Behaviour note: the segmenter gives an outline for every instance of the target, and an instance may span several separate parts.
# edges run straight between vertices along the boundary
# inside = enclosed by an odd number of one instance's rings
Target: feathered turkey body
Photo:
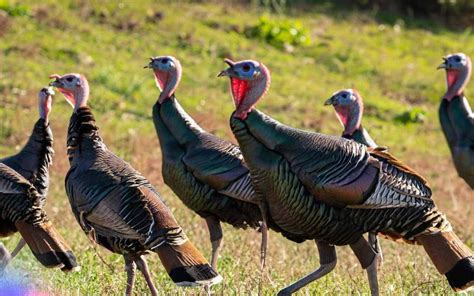
[[[111,251],[121,254],[128,253],[138,253],[143,254],[148,250],[152,250],[166,243],[181,243],[187,239],[182,230],[172,216],[158,193],[145,178],[129,165],[107,149],[98,134],[94,118],[89,108],[81,108],[76,111],[71,118],[68,133],[68,156],[70,160],[71,167],[66,176],[66,190],[73,212],[84,231],[89,234],[92,230],[96,241]],[[163,214],[158,212],[164,208]],[[158,219],[155,215],[161,215]]]
[[[236,109],[231,118],[230,124],[250,171],[255,191],[268,202],[270,215],[276,224],[286,231],[305,239],[312,239],[332,245],[355,244],[365,232],[380,232],[396,240],[422,244],[440,273],[445,274],[454,290],[465,290],[474,285],[474,257],[471,251],[457,238],[443,214],[439,212],[431,198],[431,191],[424,178],[382,149],[373,149],[347,139],[299,130],[284,125],[253,108],[270,86],[270,73],[263,64],[251,60],[236,62],[226,60],[230,67],[217,76],[229,76]],[[336,263],[335,254],[329,254],[333,265],[322,271],[318,270],[279,292],[286,295],[293,292],[330,271]],[[241,84],[249,86],[245,93],[239,92]],[[322,269],[329,261],[320,255]]]
[[[162,104],[157,102],[153,109],[153,118],[160,142],[163,155],[162,166],[162,172],[164,181],[180,198],[186,206],[204,218],[214,216],[220,221],[228,223],[237,228],[257,228],[262,218],[258,207],[255,203],[253,190],[249,189],[247,194],[241,194],[243,198],[248,197],[249,203],[218,192],[229,187],[248,176],[248,170],[243,164],[239,148],[231,143],[216,137],[202,130],[182,108],[173,96]]]
[[[76,269],[78,265],[72,252],[63,239],[56,231],[48,219],[44,209],[49,183],[49,167],[52,163],[53,153],[53,135],[47,118],[52,98],[47,89],[42,89],[39,95],[41,116],[35,124],[30,138],[20,152],[12,156],[0,159],[0,236],[5,237],[19,231],[22,237],[18,245],[12,253],[13,258],[19,252],[26,243],[40,262],[47,267],[61,267],[66,271]],[[6,262],[1,265],[3,269],[9,261],[9,253],[5,248],[2,253]]]
[[[460,177],[474,190],[474,113],[471,108],[466,97],[462,94],[469,80],[472,69],[472,63],[469,57],[462,53],[449,55],[444,58],[444,62],[438,67],[446,69],[447,81],[447,91],[443,98],[439,108],[439,117],[443,131],[451,151],[453,161]]]
[[[237,146],[228,141],[219,138],[205,131],[186,113],[179,103],[174,94],[180,80],[182,70],[179,60],[171,56],[153,57],[147,67],[153,69],[157,85],[161,91],[159,98],[153,108],[153,118],[155,127],[161,147],[162,155],[162,171],[164,182],[171,188],[187,207],[206,219],[210,234],[212,245],[212,266],[216,267],[222,236],[220,222],[228,223],[237,228],[257,228],[261,225],[262,237],[261,264],[263,268],[265,257],[267,236],[266,223],[275,231],[282,232],[270,219],[263,224],[261,209],[265,210],[264,200],[258,199],[252,186],[249,171]],[[293,239],[290,234],[283,232],[284,235]]]
[[[96,242],[111,251],[124,255],[127,274],[127,285],[126,294],[131,296],[135,278],[135,268],[138,267],[143,274],[152,294],[159,294],[152,281],[143,255],[150,251],[156,252],[172,280],[179,286],[210,285],[218,282],[222,279],[209,265],[201,254],[188,239],[157,191],[147,179],[108,149],[99,135],[93,114],[87,105],[89,90],[88,81],[81,74],[67,74],[63,76],[52,75],[56,80],[52,82],[75,108],[69,123],[67,143],[70,167],[65,180],[66,190],[73,213],[84,231]]]
[[[408,241],[414,241],[414,237],[433,229],[449,229],[449,225],[435,207],[431,198],[431,191],[423,179],[413,173],[408,173],[406,169],[395,166],[385,155],[374,149],[371,154],[364,145],[336,137],[302,131],[285,126],[256,110],[252,110],[245,121],[232,117],[231,126],[251,171],[254,184],[268,201],[271,216],[280,227],[305,239],[319,239],[335,245],[344,245],[352,243],[365,232],[381,232],[393,235],[399,235]]]

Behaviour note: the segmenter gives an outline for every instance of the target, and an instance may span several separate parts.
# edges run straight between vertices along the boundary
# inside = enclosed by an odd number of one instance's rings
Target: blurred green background
[[[437,117],[437,109],[445,88],[444,72],[435,70],[444,54],[461,51],[474,56],[473,1],[385,1],[381,0],[333,1],[284,1],[280,0],[240,1],[49,1],[0,1],[0,157],[15,153],[25,142],[37,117],[37,91],[49,82],[48,74],[78,72],[86,75],[91,85],[91,104],[108,147],[131,163],[156,185],[195,244],[209,257],[210,247],[205,223],[185,207],[161,181],[161,155],[151,119],[151,109],[159,94],[150,71],[143,69],[151,55],[175,55],[183,65],[183,78],[176,94],[184,108],[206,129],[222,137],[233,140],[227,121],[233,109],[227,80],[215,77],[225,66],[223,58],[260,60],[272,71],[272,86],[258,108],[286,124],[305,129],[339,135],[342,129],[332,109],[322,104],[337,89],[357,87],[365,102],[364,125],[379,145],[388,146],[390,151],[429,179],[438,205],[448,216],[461,238],[473,249],[473,192],[456,176]],[[83,267],[82,272],[67,275],[41,268],[27,249],[12,264],[30,284],[49,293],[80,295],[121,294],[125,287],[122,258],[92,246],[71,215],[63,184],[68,165],[65,153],[65,134],[71,110],[61,96],[56,95],[51,118],[55,140],[56,157],[51,171],[52,181],[47,208],[53,220],[76,252]],[[413,293],[447,294],[451,292],[445,280],[436,271],[420,248],[383,241],[385,260],[380,273],[380,286],[382,294],[395,295]],[[217,294],[228,295],[256,294],[258,285],[258,258],[259,234],[225,226],[224,249],[218,266],[226,281],[212,290]],[[318,255],[313,243],[294,244],[272,233],[269,248],[269,272],[273,282],[265,281],[263,293],[269,295],[318,266]],[[302,290],[301,294],[365,294],[369,292],[365,274],[347,247],[338,248],[339,266],[330,275]],[[204,293],[198,290],[185,290],[173,287],[155,255],[150,260],[155,280],[163,293],[182,295]],[[140,278],[137,291],[140,295],[148,291]],[[12,249],[18,236],[2,240]],[[97,252],[112,266],[113,272],[97,258]],[[473,92],[472,83],[466,92],[468,99]]]

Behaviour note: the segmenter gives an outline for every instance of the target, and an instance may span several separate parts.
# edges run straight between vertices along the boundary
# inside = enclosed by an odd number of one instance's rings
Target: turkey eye
[[[342,96],[345,100],[347,98],[347,94],[343,94]]]
[[[168,62],[169,60],[165,58],[166,59],[162,59],[161,62],[163,64],[169,63]]]
[[[248,72],[250,69],[250,65],[246,64],[245,65],[244,64],[242,68],[244,72]]]
[[[456,57],[455,61],[457,62],[461,62],[461,58],[460,57]]]
[[[73,77],[70,77],[66,78],[66,81],[71,82],[73,81]]]

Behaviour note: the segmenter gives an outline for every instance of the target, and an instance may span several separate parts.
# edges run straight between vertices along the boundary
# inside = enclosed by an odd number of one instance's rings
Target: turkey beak
[[[60,87],[61,85],[60,81],[58,80],[60,79],[57,79],[49,83],[49,86],[54,87]]]
[[[439,69],[447,69],[447,58],[445,57],[443,57],[443,63],[442,63],[436,68]]]
[[[49,86],[50,87],[45,87],[40,90],[46,94],[46,95],[50,96],[54,96],[55,94],[54,90],[52,86]],[[51,85],[51,83],[49,84]]]
[[[56,79],[52,81],[49,84],[49,86],[56,87],[61,87],[60,76],[57,74],[53,74],[48,77],[51,79]]]
[[[234,71],[233,67],[230,67],[220,72],[217,76],[217,77],[221,77],[225,76],[230,77],[235,77],[236,75],[235,71]]]
[[[232,77],[235,72],[234,73],[233,67],[235,64],[236,63],[231,60],[226,58],[224,61],[228,66],[229,64],[229,68],[220,72],[217,76],[217,77],[221,77],[225,76]]]
[[[229,68],[227,69],[226,69],[220,72],[217,76],[218,77],[222,77],[226,76],[230,77],[230,73],[232,69],[233,68]]]
[[[145,66],[144,67],[145,69],[150,68],[148,69],[153,69],[153,66],[155,59],[154,57],[150,57],[150,62]]]
[[[334,103],[334,96],[332,96],[324,102],[324,105],[333,105]]]

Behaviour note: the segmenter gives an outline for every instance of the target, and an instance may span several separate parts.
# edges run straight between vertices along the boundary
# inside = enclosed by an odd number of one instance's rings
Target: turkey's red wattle
[[[162,92],[164,89],[168,82],[170,77],[170,73],[168,72],[164,72],[155,70],[154,72],[155,76],[155,80],[157,85],[160,89]]]
[[[447,81],[448,87],[450,87],[454,85],[454,84],[457,80],[460,72],[456,70],[449,70],[446,72],[447,76]]]
[[[66,97],[66,98],[69,103],[74,107],[76,103],[76,100],[72,91],[66,89],[60,88],[57,89]]]
[[[245,80],[241,80],[236,78],[231,78],[231,88],[235,105],[236,109],[237,109],[242,102],[249,89],[249,82]]]
[[[339,118],[341,122],[344,126],[345,128],[349,123],[352,116],[351,111],[351,110],[348,106],[344,106],[336,105],[334,107]]]

